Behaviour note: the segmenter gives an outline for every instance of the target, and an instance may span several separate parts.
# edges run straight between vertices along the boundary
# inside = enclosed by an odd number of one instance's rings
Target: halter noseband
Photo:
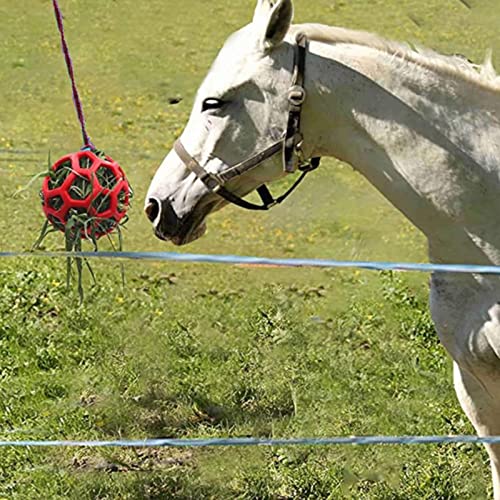
[[[205,185],[212,192],[217,194],[229,202],[249,210],[267,210],[282,202],[295,190],[305,177],[307,173],[317,168],[320,162],[320,158],[304,159],[302,148],[303,137],[300,130],[302,106],[306,98],[306,93],[304,88],[305,70],[305,64],[308,42],[304,34],[298,33],[296,37],[292,83],[288,92],[289,112],[286,130],[282,139],[252,157],[237,164],[220,173],[210,173],[192,156],[185,149],[180,139],[175,142],[174,149],[176,153],[188,169],[192,171]],[[274,198],[265,184],[256,189],[262,201],[262,205],[253,204],[227,190],[224,186],[228,181],[253,169],[281,151],[282,152],[283,164],[285,173],[294,173],[296,165],[302,173],[299,177],[286,192],[277,198]]]

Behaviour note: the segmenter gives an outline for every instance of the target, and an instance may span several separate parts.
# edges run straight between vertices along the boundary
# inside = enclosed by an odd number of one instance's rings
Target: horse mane
[[[422,67],[442,72],[452,76],[457,76],[496,92],[500,92],[500,78],[493,67],[491,50],[487,51],[484,64],[475,64],[460,55],[443,55],[429,49],[411,46],[407,43],[391,41],[373,33],[313,23],[293,25],[288,33],[294,35],[299,32],[303,33],[312,41],[329,44],[345,44],[365,46],[414,63]]]

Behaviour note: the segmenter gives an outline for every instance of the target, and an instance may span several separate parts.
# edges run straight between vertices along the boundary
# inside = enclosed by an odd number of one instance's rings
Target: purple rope
[[[79,122],[80,122],[84,146],[95,150],[95,147],[91,141],[86,129],[85,119],[83,111],[82,105],[76,84],[72,61],[67,43],[65,37],[63,22],[63,17],[57,0],[52,0],[54,8],[57,25],[61,36],[61,44],[69,76],[71,80],[73,99]]]

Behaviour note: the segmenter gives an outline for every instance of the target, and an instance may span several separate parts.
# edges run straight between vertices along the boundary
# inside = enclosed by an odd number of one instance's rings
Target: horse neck
[[[500,214],[500,190],[498,161],[500,157],[500,123],[499,94],[473,80],[449,71],[443,73],[429,65],[419,65],[400,57],[367,47],[313,43],[307,65],[308,103],[303,117],[305,139],[311,154],[335,157],[350,164],[367,178],[382,194],[429,238],[432,261],[500,263],[500,233],[491,214]]]

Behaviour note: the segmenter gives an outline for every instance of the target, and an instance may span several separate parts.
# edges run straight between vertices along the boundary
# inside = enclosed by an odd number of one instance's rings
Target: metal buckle
[[[294,106],[299,107],[305,102],[306,98],[306,91],[301,85],[295,85],[289,88],[288,95],[288,99],[290,103]]]
[[[202,181],[208,189],[214,193],[218,193],[217,192],[222,186],[222,184],[218,178],[215,174],[209,173],[207,172],[205,176],[201,179]]]

